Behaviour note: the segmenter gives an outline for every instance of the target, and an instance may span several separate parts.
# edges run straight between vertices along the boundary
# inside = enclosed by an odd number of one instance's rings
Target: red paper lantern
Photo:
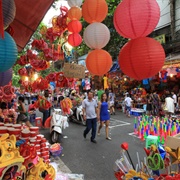
[[[97,49],[92,51],[88,54],[88,55],[86,59],[86,66],[90,73],[94,74],[92,75],[97,75],[101,76],[107,73],[110,69],[112,65],[112,59],[110,55],[107,51],[101,49]]]
[[[82,26],[81,22],[77,20],[74,20],[68,23],[68,31],[74,33],[78,33],[82,30]]]
[[[119,57],[119,62],[121,70],[128,76],[137,80],[141,80],[152,77],[153,76],[160,71],[163,65],[164,65],[165,57],[165,53],[163,48],[160,43],[155,40],[151,38],[145,37],[141,37],[143,38],[138,38],[130,41],[124,46],[120,52]]]
[[[80,8],[78,7],[71,7],[68,12],[68,18],[72,20],[80,20],[82,16],[82,12]]]
[[[117,7],[114,14],[114,24],[115,28],[120,35],[126,38],[129,38],[134,39],[140,37],[144,37],[151,33],[157,25],[159,21],[160,15],[160,9],[158,3],[154,0],[123,0]]]
[[[81,34],[75,33],[71,34],[68,36],[68,42],[71,46],[75,47],[80,45],[82,41],[82,37],[79,35]]]
[[[82,7],[82,14],[86,22],[87,21],[89,23],[98,22],[102,22],[105,18],[108,12],[108,6],[105,0],[85,0],[85,1]]]

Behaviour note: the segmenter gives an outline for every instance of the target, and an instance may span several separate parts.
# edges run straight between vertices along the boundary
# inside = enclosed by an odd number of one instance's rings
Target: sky
[[[60,13],[60,6],[62,5],[63,6],[67,6],[65,7],[69,8],[67,1],[63,0],[59,0],[56,4],[57,4],[57,8],[55,9],[51,7],[47,13],[46,14],[43,20],[43,23],[48,26],[51,26],[51,19],[55,16],[59,15]]]

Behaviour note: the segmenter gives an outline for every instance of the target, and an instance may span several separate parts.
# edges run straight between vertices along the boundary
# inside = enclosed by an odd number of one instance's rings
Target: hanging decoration
[[[110,55],[107,51],[101,49],[98,49],[91,51],[88,55],[86,59],[86,66],[90,73],[94,74],[92,75],[97,75],[102,76],[108,72],[112,65],[112,59]]]
[[[129,38],[134,39],[140,37],[144,37],[150,34],[158,24],[160,17],[160,9],[158,4],[156,0],[132,0],[134,1],[128,0],[123,0],[117,7],[114,14],[114,25],[117,32],[122,36],[126,38]]]
[[[12,77],[12,68],[10,68],[10,69],[4,72],[0,72],[0,86],[5,86],[6,85],[11,81]]]
[[[59,88],[68,87],[68,81],[66,77],[65,77],[63,72],[58,72],[60,73],[56,73],[56,87],[61,87]]]
[[[75,47],[80,45],[82,41],[82,37],[79,35],[81,34],[75,33],[71,34],[68,36],[68,42],[71,46]]]
[[[151,38],[145,37],[141,37],[143,38],[139,38],[132,40],[131,40],[124,46],[120,52],[119,57],[119,61],[120,67],[124,73],[130,77],[138,80],[142,80],[151,77],[155,74],[159,72],[164,64],[165,56],[164,50],[163,49],[159,42]]]
[[[2,2],[3,19],[4,29],[6,29],[13,21],[15,17],[16,12],[16,8],[14,0],[1,0]]]
[[[86,29],[85,29],[83,37],[85,42],[87,46],[94,50],[89,53],[86,59],[86,66],[90,73],[94,75],[102,76],[107,73],[110,69],[112,65],[112,59],[109,53],[104,50],[100,49],[106,46],[110,39],[110,34],[109,30],[106,25],[105,25],[101,23],[105,18],[108,12],[108,8],[107,4],[105,0],[85,0],[85,1],[82,7],[83,16],[86,22],[91,23]]]
[[[68,31],[72,33],[79,33],[82,29],[82,25],[80,21],[76,20],[72,20],[72,21],[68,23]]]
[[[11,68],[14,64],[16,60],[17,56],[17,47],[15,42],[13,38],[6,32],[4,34],[4,39],[0,38],[0,72],[2,72],[6,71]]]
[[[78,7],[71,7],[68,12],[68,18],[71,20],[80,20],[82,16],[82,12],[80,8]]]
[[[80,45],[82,41],[82,38],[80,34],[78,34],[82,29],[82,25],[80,21],[79,20],[81,17],[81,9],[77,9],[81,7],[76,7],[77,5],[81,6],[82,2],[82,0],[81,1],[75,0],[77,1],[68,1],[69,5],[70,4],[75,6],[71,6],[71,8],[68,13],[68,17],[72,20],[68,23],[68,32],[69,30],[68,42],[71,46],[76,47]]]
[[[82,4],[82,0],[68,0],[68,5],[71,7],[77,7],[75,6],[80,7]]]
[[[93,23],[89,25],[88,25],[84,32],[83,38],[85,43],[86,43],[86,45],[92,49],[100,49],[106,46],[110,39],[110,32],[106,25],[102,24],[103,23],[99,23],[95,22],[97,23]]]
[[[157,25],[160,18],[160,9],[156,0],[132,0],[134,1],[128,0],[123,0],[117,7],[114,14],[114,25],[118,33],[122,36],[126,38],[132,38],[121,50],[119,56],[119,61],[120,67],[125,74],[132,78],[137,80],[141,80],[149,78],[153,76],[160,71],[164,63],[165,59],[165,53],[160,43],[153,39],[145,37],[151,33]]]
[[[86,22],[87,21],[89,23],[98,22],[102,22],[105,18],[108,12],[108,6],[105,0],[85,0],[84,4],[83,2],[82,10],[82,14]]]

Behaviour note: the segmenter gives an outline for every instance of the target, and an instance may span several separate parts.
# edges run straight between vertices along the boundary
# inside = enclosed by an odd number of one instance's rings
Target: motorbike
[[[62,114],[62,110],[60,109],[54,109],[52,115],[50,126],[50,136],[52,143],[56,143],[61,142],[61,139],[63,130],[69,126],[68,121],[68,117],[63,115]]]
[[[69,118],[70,118],[70,121],[74,122],[79,123],[85,126],[86,125],[86,121],[84,120],[83,115],[82,105],[77,106],[74,110],[73,113],[72,112]]]

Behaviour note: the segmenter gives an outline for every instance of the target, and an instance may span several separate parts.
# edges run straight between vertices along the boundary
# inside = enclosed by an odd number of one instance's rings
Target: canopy
[[[14,20],[12,24],[11,25],[14,31],[14,33],[13,37],[17,45],[18,49],[18,51],[21,51],[25,46],[28,42],[33,34],[36,30],[39,24],[42,20],[48,10],[51,6],[53,4],[54,0],[15,0],[16,6],[16,15]]]

